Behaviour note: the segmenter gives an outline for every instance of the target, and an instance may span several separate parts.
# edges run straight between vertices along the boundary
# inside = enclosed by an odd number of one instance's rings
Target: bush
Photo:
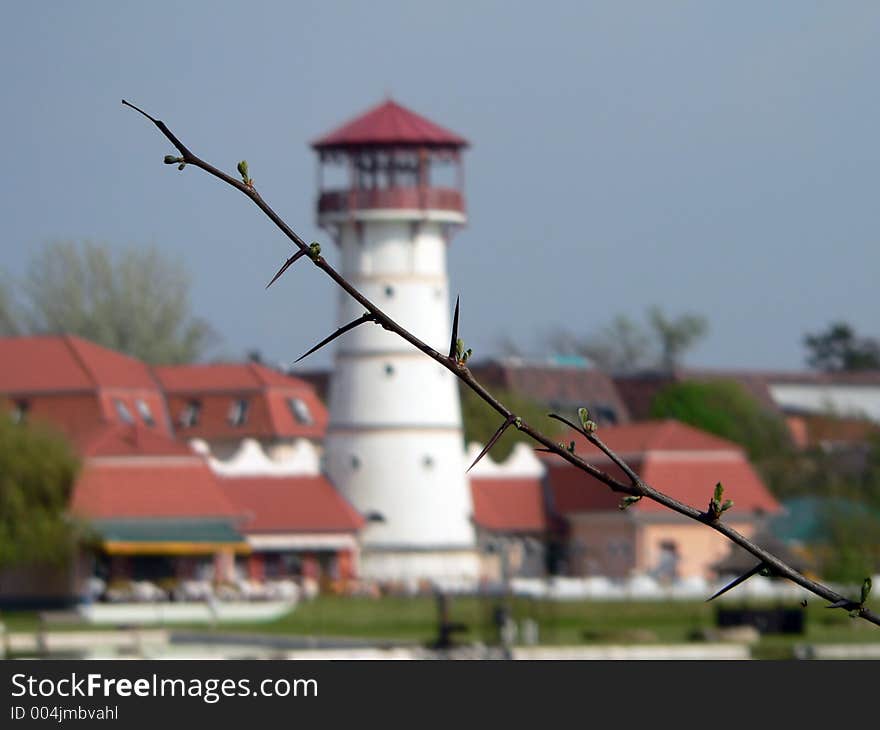
[[[751,460],[757,461],[791,451],[792,444],[786,424],[782,418],[764,407],[735,381],[718,380],[714,381],[694,381],[672,384],[664,388],[655,396],[651,406],[651,416],[655,418],[672,418],[739,444],[744,448]]]

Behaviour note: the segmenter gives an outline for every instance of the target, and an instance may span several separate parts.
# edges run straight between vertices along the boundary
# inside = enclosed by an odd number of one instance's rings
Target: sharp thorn
[[[730,590],[768,567],[766,563],[761,562],[744,574],[738,577],[718,591],[712,596],[705,601],[709,602]]]
[[[496,431],[489,441],[467,470],[468,472],[484,457],[503,434],[508,427],[513,424],[515,420],[515,416],[509,416]]]
[[[456,305],[455,305],[449,354],[448,355],[448,359],[456,359],[456,344],[458,337],[459,316],[460,308],[460,294],[456,299]]]
[[[338,337],[363,323],[374,321],[374,316],[368,312],[355,320],[339,328],[333,333],[320,342],[294,361],[298,362]]]
[[[298,259],[306,254],[306,250],[300,250],[292,256],[288,258],[272,279],[266,286],[266,290]]]

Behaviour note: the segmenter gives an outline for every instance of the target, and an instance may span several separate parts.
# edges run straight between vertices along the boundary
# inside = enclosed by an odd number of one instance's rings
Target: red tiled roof
[[[700,509],[706,509],[717,483],[721,482],[725,486],[724,498],[734,500],[734,510],[725,514],[735,519],[737,512],[752,512],[759,510],[766,512],[777,512],[782,508],[745,458],[713,461],[697,461],[662,459],[647,456],[640,475],[649,484],[680,501]],[[642,500],[636,507],[641,510],[657,512],[666,509],[651,500]]]
[[[7,393],[28,393],[93,390],[100,388],[135,388],[156,390],[157,386],[145,364],[134,358],[121,354],[74,336],[60,335],[0,338],[0,389]]]
[[[741,447],[735,443],[672,419],[636,422],[624,425],[599,428],[598,436],[612,449],[620,454],[635,454],[650,451],[729,451],[742,452]],[[571,436],[578,443],[586,443],[581,439]]]
[[[538,478],[472,478],[470,483],[474,509],[474,521],[482,528],[493,531],[506,532],[546,532],[550,526],[545,507],[542,484]]]
[[[245,533],[268,532],[355,532],[365,524],[364,519],[335,489],[326,478],[319,476],[302,476],[298,477],[230,477],[218,479],[225,494],[248,519],[240,526]]]
[[[163,389],[167,392],[237,392],[249,390],[260,390],[266,387],[301,388],[309,387],[304,381],[256,363],[218,363],[216,364],[205,364],[162,366],[155,367],[154,372]]]
[[[720,481],[725,487],[725,498],[733,499],[735,512],[778,511],[779,505],[750,464],[740,446],[675,421],[670,420],[637,423],[600,429],[599,435],[607,445],[621,456],[628,455],[627,463],[647,483],[675,499],[702,510],[707,507],[716,483]],[[586,511],[616,510],[622,497],[593,478],[554,456],[546,460],[548,468],[547,478],[553,499],[553,507],[562,514]],[[618,480],[626,482],[626,478],[618,468],[602,457],[591,460]],[[643,500],[629,508],[636,513],[665,511],[664,507],[650,500]],[[584,444],[580,453],[595,453]]]
[[[199,437],[207,439],[280,436],[291,437],[320,438],[325,432],[328,419],[327,410],[310,385],[302,380],[254,363],[156,367],[155,374],[166,391],[170,414],[179,435],[186,438]],[[229,422],[230,408],[237,399],[245,399],[249,402],[247,417],[243,424],[236,426]],[[183,427],[180,422],[181,414],[194,399],[201,405],[198,423],[191,427]],[[297,398],[307,406],[312,419],[312,423],[301,423],[293,414],[288,402],[289,398]]]
[[[94,519],[173,517],[235,517],[242,513],[227,498],[219,486],[218,481],[205,462],[195,457],[191,459],[168,459],[156,458],[142,461],[94,459],[87,461],[75,485],[70,511],[77,516]]]
[[[86,458],[126,456],[192,456],[196,458],[186,443],[174,440],[161,431],[143,426],[122,424],[104,424],[85,432],[74,434],[73,441],[79,453]]]
[[[391,100],[387,100],[362,114],[313,142],[312,147],[316,149],[341,148],[363,146],[410,146],[465,147],[468,143],[466,139],[438,125],[424,117]]]

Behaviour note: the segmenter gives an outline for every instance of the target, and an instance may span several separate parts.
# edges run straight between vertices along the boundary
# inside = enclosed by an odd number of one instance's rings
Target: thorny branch
[[[543,446],[540,450],[555,454],[616,492],[626,495],[625,500],[635,501],[646,498],[658,503],[672,511],[699,522],[718,532],[754,556],[759,562],[756,567],[730,584],[726,590],[761,571],[773,576],[787,579],[831,603],[830,608],[842,608],[880,627],[880,616],[865,606],[865,590],[861,602],[846,598],[824,585],[806,577],[723,522],[714,510],[702,511],[680,502],[645,483],[626,463],[595,435],[595,424],[585,420],[580,427],[562,417],[552,414],[582,435],[623,471],[630,483],[624,483],[578,456],[574,450],[552,440],[517,416],[491,394],[475,379],[466,365],[467,356],[457,351],[458,301],[456,305],[456,320],[449,355],[441,354],[394,321],[351,284],[320,255],[320,245],[307,243],[280,218],[258,193],[248,175],[246,162],[239,163],[240,180],[234,178],[198,157],[181,142],[164,123],[123,99],[123,104],[138,112],[154,124],[179,153],[180,157],[166,156],[165,162],[183,169],[187,164],[197,167],[233,187],[251,199],[294,245],[299,251],[285,263],[272,282],[292,263],[294,258],[307,257],[342,289],[364,307],[366,314],[327,338],[320,346],[353,327],[363,323],[374,323],[400,337],[451,372],[505,419],[495,437],[512,425]],[[490,442],[481,456],[492,446]]]

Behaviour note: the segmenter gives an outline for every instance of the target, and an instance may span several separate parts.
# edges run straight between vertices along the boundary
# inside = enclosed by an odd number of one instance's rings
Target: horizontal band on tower
[[[405,350],[352,350],[350,349],[337,351],[335,355],[336,359],[380,359],[397,358],[416,359],[424,361],[427,364],[426,356],[420,351],[412,347]],[[440,365],[437,361],[433,361],[435,364]]]
[[[448,283],[448,276],[439,274],[432,275],[420,274],[394,273],[390,272],[386,274],[360,274],[356,272],[346,271],[341,271],[342,275],[352,284],[356,286],[359,284],[396,284],[406,283],[439,285],[446,286]]]

